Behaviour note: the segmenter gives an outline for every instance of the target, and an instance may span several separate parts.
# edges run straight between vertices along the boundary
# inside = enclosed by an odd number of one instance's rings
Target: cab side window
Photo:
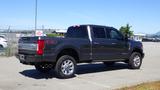
[[[110,39],[121,40],[123,39],[122,35],[117,31],[113,29],[111,29],[110,32]]]
[[[70,27],[67,32],[66,37],[69,38],[88,38],[88,35],[87,28],[88,27],[84,26],[77,27],[79,26],[75,27]]]
[[[92,27],[94,36],[94,38],[106,38],[105,32],[104,28],[100,27]]]

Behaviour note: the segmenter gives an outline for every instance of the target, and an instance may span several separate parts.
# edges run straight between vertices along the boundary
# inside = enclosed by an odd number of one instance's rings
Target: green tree
[[[132,25],[131,27],[128,23],[126,26],[123,26],[119,29],[121,33],[125,36],[127,35],[129,37],[133,36],[133,31],[131,31],[131,29]]]

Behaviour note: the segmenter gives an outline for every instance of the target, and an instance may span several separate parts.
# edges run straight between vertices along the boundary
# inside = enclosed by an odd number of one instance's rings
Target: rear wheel
[[[55,71],[58,78],[69,78],[74,77],[74,75],[76,71],[76,63],[75,59],[71,56],[67,55],[63,55],[65,56],[62,56],[59,58],[55,67]]]
[[[129,60],[129,63],[128,63],[131,69],[139,69],[141,66],[142,62],[142,58],[141,54],[137,52],[133,52]]]
[[[45,63],[39,63],[41,64],[36,64],[35,67],[37,71],[44,73],[48,72],[53,68],[53,64]]]
[[[116,63],[114,61],[111,61],[107,62],[102,62],[107,66],[112,66]]]

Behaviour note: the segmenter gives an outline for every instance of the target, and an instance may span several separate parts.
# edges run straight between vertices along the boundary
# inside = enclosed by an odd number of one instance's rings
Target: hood
[[[143,49],[143,45],[142,42],[133,40],[129,40],[129,43],[132,45],[130,46],[134,48],[135,47],[142,49]]]

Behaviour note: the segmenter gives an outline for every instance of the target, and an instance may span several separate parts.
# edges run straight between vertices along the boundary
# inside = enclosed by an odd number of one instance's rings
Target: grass
[[[116,90],[160,90],[160,81],[156,81],[154,82],[144,83],[133,86],[129,87],[126,87],[118,89]]]
[[[8,47],[0,50],[0,56],[4,56],[9,57],[14,56],[18,51],[18,49],[17,44],[11,44],[13,45],[8,45]]]
[[[63,36],[63,35],[52,33],[51,34],[47,34],[48,37],[54,37]]]

